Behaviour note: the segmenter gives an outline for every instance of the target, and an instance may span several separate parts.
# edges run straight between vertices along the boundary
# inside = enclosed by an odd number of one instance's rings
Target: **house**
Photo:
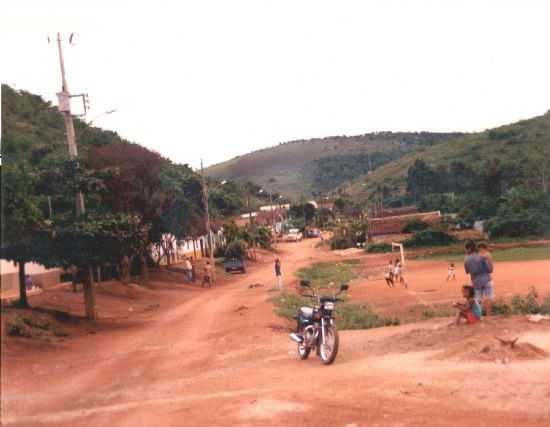
[[[411,205],[398,208],[382,208],[376,211],[376,215],[372,215],[377,218],[388,217],[418,213],[417,205]]]
[[[393,234],[400,234],[409,221],[419,220],[434,226],[440,224],[442,219],[441,211],[432,211],[434,212],[417,213],[413,213],[401,215],[390,216],[375,218],[369,218],[368,225],[368,231],[369,237],[374,236]]]

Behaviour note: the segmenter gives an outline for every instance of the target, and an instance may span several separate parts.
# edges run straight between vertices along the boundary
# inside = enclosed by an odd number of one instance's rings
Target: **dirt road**
[[[4,357],[2,385],[2,426],[200,426],[204,425],[273,426],[339,426],[486,425],[495,426],[550,425],[550,372],[548,359],[506,364],[434,360],[438,344],[420,346],[404,351],[391,343],[404,341],[411,335],[441,329],[448,319],[374,330],[342,332],[340,353],[334,365],[325,368],[315,357],[301,362],[284,328],[287,324],[272,313],[269,289],[274,282],[272,261],[267,259],[251,268],[249,274],[232,277],[228,284],[209,290],[175,294],[173,307],[167,311],[158,311],[149,321],[133,328],[120,328],[70,340],[63,346]],[[311,240],[299,243],[281,245],[283,269],[287,284],[293,270],[326,256],[312,246]],[[529,333],[531,339],[550,350],[550,327],[540,325]],[[251,283],[262,283],[264,287],[248,288]]]

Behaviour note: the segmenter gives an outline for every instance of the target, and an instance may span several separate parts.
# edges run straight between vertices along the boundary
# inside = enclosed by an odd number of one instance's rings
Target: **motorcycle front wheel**
[[[300,359],[305,360],[308,358],[311,350],[311,348],[305,344],[305,337],[303,333],[303,329],[300,329],[300,335],[304,338],[304,342],[301,342],[303,343],[297,345],[298,352]]]
[[[339,344],[339,340],[338,333],[336,329],[333,325],[328,325],[325,330],[325,343],[319,342],[319,356],[323,364],[328,365],[334,362],[338,352]],[[319,341],[323,340],[320,336]]]

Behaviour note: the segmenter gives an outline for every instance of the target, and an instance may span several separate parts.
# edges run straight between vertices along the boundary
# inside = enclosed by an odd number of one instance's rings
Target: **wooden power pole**
[[[68,151],[70,160],[77,162],[78,158],[78,153],[74,126],[70,103],[71,96],[67,84],[60,33],[57,33],[57,41],[61,74],[62,84],[61,92],[57,93],[59,105],[59,111],[63,113],[65,122],[67,143],[68,143]],[[94,322],[97,318],[97,314],[95,306],[95,296],[93,290],[93,273],[91,264],[85,267],[84,291],[85,309],[87,318]],[[75,197],[75,215],[77,218],[85,214],[84,195],[79,190]],[[71,34],[69,41],[70,44],[74,34]]]
[[[62,87],[61,92],[57,93],[59,104],[59,111],[63,113],[65,122],[67,143],[68,143],[68,151],[70,160],[76,161],[78,156],[73,118],[71,112],[70,100],[71,96],[68,87],[66,78],[60,33],[57,33],[57,41],[61,74],[62,82]],[[76,216],[78,217],[85,214],[85,207],[83,194],[79,191],[76,195],[75,207],[76,209]]]
[[[202,185],[203,197],[205,213],[205,222],[206,228],[208,235],[209,248],[210,256],[210,262],[213,276],[212,279],[214,283],[216,279],[215,269],[214,252],[214,248],[211,230],[209,211],[208,193],[208,189],[206,179],[204,173],[203,163],[201,158],[201,171]]]

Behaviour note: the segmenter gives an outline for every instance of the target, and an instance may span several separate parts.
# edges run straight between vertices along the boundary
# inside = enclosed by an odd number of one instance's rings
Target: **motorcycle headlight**
[[[327,310],[334,310],[334,303],[332,302],[327,302],[324,304],[324,308]]]

